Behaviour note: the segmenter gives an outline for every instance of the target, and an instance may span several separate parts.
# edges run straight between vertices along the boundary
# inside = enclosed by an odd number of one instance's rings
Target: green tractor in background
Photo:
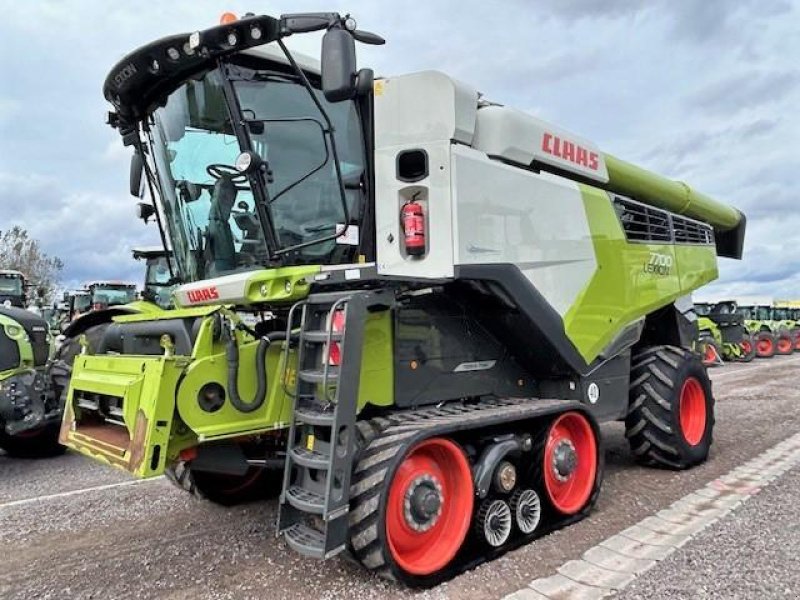
[[[698,316],[698,340],[697,349],[701,352],[705,366],[719,365],[724,361],[751,362],[757,354],[757,343],[755,337],[745,328],[744,321],[741,315],[737,313],[737,307],[735,301],[723,301],[715,303],[695,303],[695,311]]]
[[[769,358],[776,354],[783,355],[791,354],[795,348],[794,336],[790,327],[785,323],[773,320],[773,313],[772,300],[759,299],[740,302],[737,307],[737,311],[744,319],[745,328],[755,337],[757,356],[763,358]]]

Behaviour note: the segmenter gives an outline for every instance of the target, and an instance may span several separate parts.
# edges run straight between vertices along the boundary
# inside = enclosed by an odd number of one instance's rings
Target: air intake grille
[[[627,198],[615,197],[614,206],[627,238],[630,241],[657,243],[702,244],[714,244],[713,232],[712,228],[706,224],[670,213]]]

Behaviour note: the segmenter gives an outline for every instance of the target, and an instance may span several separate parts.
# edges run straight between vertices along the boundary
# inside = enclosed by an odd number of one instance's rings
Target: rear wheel
[[[740,344],[742,352],[738,359],[741,362],[750,362],[756,357],[756,345],[753,336],[749,335],[745,335]]]
[[[775,337],[771,332],[765,331],[760,331],[755,335],[756,356],[760,358],[769,358],[774,356],[776,349],[776,342]]]
[[[18,458],[42,458],[62,455],[67,449],[58,442],[60,423],[52,423],[47,425],[12,435],[8,435],[0,425],[0,447],[10,456]]]
[[[793,353],[794,349],[794,341],[790,333],[784,331],[777,334],[776,349],[776,353],[782,355],[788,355]]]
[[[714,401],[708,376],[704,367],[695,355],[687,350],[671,346],[653,346],[645,349],[636,354],[632,361],[629,411],[625,420],[627,437],[636,460],[645,464],[677,469],[685,469],[703,462],[707,459],[712,441],[714,421]]]
[[[280,493],[283,471],[252,467],[243,475],[232,475],[192,469],[190,462],[180,460],[167,468],[165,473],[166,478],[178,488],[200,499],[224,506],[230,506],[277,496]]]

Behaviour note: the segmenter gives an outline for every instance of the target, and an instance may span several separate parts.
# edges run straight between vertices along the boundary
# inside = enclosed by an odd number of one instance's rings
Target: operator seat
[[[217,275],[223,272],[233,270],[236,266],[236,254],[233,235],[230,227],[229,220],[238,192],[233,182],[229,176],[224,175],[215,182],[210,204],[206,251],[207,251],[206,261],[210,275]]]

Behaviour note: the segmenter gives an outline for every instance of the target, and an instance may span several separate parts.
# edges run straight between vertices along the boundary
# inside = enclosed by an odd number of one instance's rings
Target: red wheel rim
[[[706,344],[705,349],[705,353],[703,361],[704,363],[709,364],[716,362],[716,354],[714,349],[711,344]]]
[[[744,340],[746,341],[741,342],[741,347],[743,351],[745,354],[749,354],[752,350],[752,346],[749,340]]]
[[[790,352],[792,348],[791,341],[787,338],[780,338],[777,345],[778,347],[778,351],[782,353],[786,353]]]
[[[410,451],[395,473],[389,491],[386,512],[386,537],[392,557],[400,568],[413,575],[429,575],[445,567],[454,557],[462,545],[470,526],[473,508],[473,485],[471,469],[467,457],[459,445],[452,441],[442,438],[433,438],[421,442]],[[435,482],[441,502],[438,514],[422,525],[417,522],[414,528],[410,523],[408,498],[421,482]]]
[[[705,393],[701,384],[695,377],[688,377],[681,388],[679,412],[680,426],[684,437],[689,445],[695,446],[702,440],[706,426],[706,408]]]
[[[574,514],[583,508],[589,499],[595,484],[597,469],[597,443],[593,428],[585,416],[574,411],[562,415],[551,425],[545,445],[544,454],[544,483],[549,500],[558,511],[564,514]],[[560,472],[556,465],[559,461],[559,453],[565,450],[575,462],[567,472]]]
[[[773,349],[773,343],[771,339],[767,338],[762,338],[757,341],[756,346],[757,350],[760,355],[767,355],[772,353]]]

